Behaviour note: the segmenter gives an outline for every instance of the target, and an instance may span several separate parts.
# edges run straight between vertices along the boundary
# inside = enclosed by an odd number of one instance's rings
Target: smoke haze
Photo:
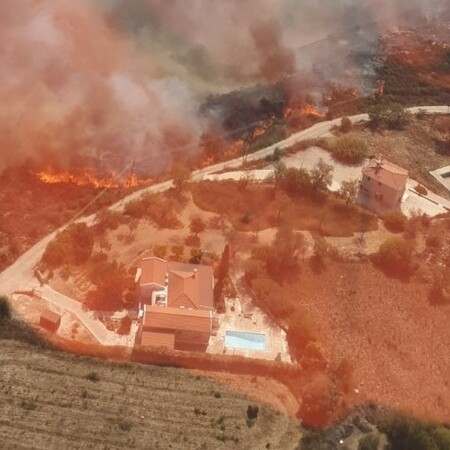
[[[256,83],[273,82],[311,67],[318,56],[313,44],[337,33],[356,43],[374,39],[377,33],[403,24],[413,10],[415,17],[432,17],[446,6],[446,0],[421,1],[415,0],[195,0],[76,0],[16,0],[0,3],[0,169],[29,157],[41,162],[52,162],[61,166],[92,165],[100,170],[121,169],[135,157],[142,171],[150,175],[169,167],[178,151],[188,155],[196,151],[200,136],[209,126],[198,110],[206,94],[223,92]],[[344,68],[331,65],[330,72],[338,76]],[[312,51],[303,54],[304,47]]]

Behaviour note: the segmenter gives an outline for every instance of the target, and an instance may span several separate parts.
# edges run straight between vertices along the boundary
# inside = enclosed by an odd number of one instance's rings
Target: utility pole
[[[135,164],[136,159],[134,156],[131,169],[129,177],[128,184],[127,188],[123,195],[121,199],[120,205],[122,204],[125,197],[127,193],[130,189],[132,184],[133,174],[134,176]]]
[[[254,138],[255,130],[253,127],[247,134],[245,139],[244,140],[243,149],[242,162],[243,166],[245,166],[247,157],[250,152],[251,146],[253,143]]]

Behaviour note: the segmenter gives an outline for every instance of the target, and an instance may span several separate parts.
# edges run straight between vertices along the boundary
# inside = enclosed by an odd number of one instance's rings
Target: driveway
[[[357,165],[345,165],[333,159],[330,153],[318,147],[311,147],[303,151],[301,151],[282,159],[287,167],[303,168],[310,171],[321,159],[328,164],[333,165],[333,179],[330,188],[331,191],[338,191],[343,181],[350,180],[360,180],[362,167],[368,162],[368,159]],[[450,201],[435,194],[429,191],[426,197],[422,196],[415,192],[413,188],[419,183],[412,179],[408,179],[406,191],[401,208],[405,215],[410,216],[413,211],[421,211],[431,217],[450,211]],[[239,180],[247,176],[252,179],[262,181],[273,174],[273,170],[269,164],[266,169],[261,169],[245,171],[233,171],[217,174],[207,174],[202,179],[218,181],[228,179]]]

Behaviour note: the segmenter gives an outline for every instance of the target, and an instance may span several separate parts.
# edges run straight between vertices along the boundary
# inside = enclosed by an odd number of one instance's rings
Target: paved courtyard
[[[448,190],[450,191],[450,165],[438,169],[430,172],[430,174]]]
[[[274,323],[258,308],[252,305],[249,298],[241,302],[240,298],[229,298],[225,300],[226,308],[226,312],[219,315],[220,319],[220,326],[216,336],[211,336],[207,352],[214,354],[224,354],[245,356],[250,358],[274,360],[278,357],[285,362],[292,362],[288,350],[286,339],[286,333],[278,326]],[[226,331],[234,331],[266,334],[266,350],[261,350],[239,349],[226,347],[225,342]]]

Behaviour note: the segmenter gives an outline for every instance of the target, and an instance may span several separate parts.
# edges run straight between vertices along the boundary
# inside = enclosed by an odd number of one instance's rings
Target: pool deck
[[[281,361],[292,363],[288,350],[285,332],[275,324],[258,308],[252,305],[247,298],[243,302],[238,298],[229,298],[225,300],[226,308],[226,312],[219,315],[220,321],[220,326],[216,336],[211,336],[207,352],[214,354],[221,354],[238,355],[258,359],[275,360],[280,353]],[[262,350],[227,348],[225,345],[225,336],[227,331],[232,331],[256,333],[266,334],[266,349]]]
[[[449,173],[450,173],[450,165],[439,169],[430,172],[431,175],[447,189],[450,191],[450,177],[444,178],[443,175]]]

